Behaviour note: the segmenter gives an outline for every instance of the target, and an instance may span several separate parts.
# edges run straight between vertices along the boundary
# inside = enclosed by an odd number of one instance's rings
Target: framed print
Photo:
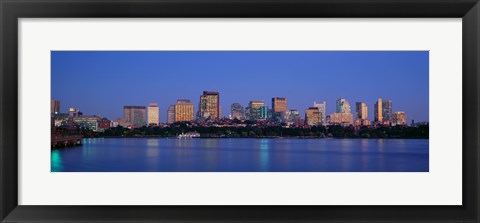
[[[34,1],[2,1],[1,100],[0,126],[1,138],[1,193],[0,214],[2,222],[101,221],[129,222],[200,221],[320,221],[479,222],[478,85],[478,44],[479,6],[477,1],[321,1],[273,1],[269,2],[203,1],[59,1]]]

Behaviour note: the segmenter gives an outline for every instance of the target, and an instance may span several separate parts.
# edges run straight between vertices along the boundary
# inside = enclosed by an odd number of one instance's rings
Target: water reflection
[[[51,171],[54,172],[62,172],[63,167],[61,155],[59,151],[60,150],[53,150],[51,153]]]
[[[147,171],[170,172],[258,172],[263,171],[286,172],[354,172],[358,171],[375,172],[393,171],[398,172],[424,172],[428,171],[429,160],[428,151],[429,144],[427,140],[385,139],[222,139],[168,139],[164,138],[152,139],[131,138],[111,139],[84,139],[84,145],[57,150],[53,150],[51,154],[51,171],[56,172],[68,171],[81,172],[123,172],[128,171],[143,172]]]
[[[158,147],[159,145],[159,141],[161,140],[157,139],[147,139],[147,146],[150,147]]]
[[[260,162],[261,170],[264,171],[268,171],[269,169],[269,144],[268,139],[262,139],[260,142]]]

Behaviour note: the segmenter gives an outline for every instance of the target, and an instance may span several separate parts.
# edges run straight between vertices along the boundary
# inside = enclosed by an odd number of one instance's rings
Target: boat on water
[[[177,136],[177,138],[199,138],[200,136],[200,134],[196,132],[189,132],[185,133],[182,133]]]

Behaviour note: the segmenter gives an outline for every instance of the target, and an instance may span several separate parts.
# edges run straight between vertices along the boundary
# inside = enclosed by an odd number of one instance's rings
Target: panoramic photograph
[[[51,51],[51,172],[429,172],[429,51]]]

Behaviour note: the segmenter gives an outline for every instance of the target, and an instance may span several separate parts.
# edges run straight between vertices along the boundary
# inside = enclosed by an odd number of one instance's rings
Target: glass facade
[[[129,126],[132,127],[141,127],[145,125],[146,125],[146,107],[144,106],[124,106],[124,123]]]
[[[233,103],[231,106],[231,112],[230,117],[233,119],[243,119],[245,116],[245,112],[243,106],[242,106],[238,103]]]
[[[199,106],[200,110],[199,109],[200,113],[199,115],[201,119],[216,119],[220,118],[220,107],[219,96],[219,92],[213,92],[205,91],[204,90],[203,95],[200,96],[200,102]]]
[[[193,121],[194,119],[194,105],[189,101],[191,100],[187,100],[181,99],[183,100],[177,100],[177,102],[175,105],[175,122],[186,121]]]
[[[339,113],[351,113],[350,105],[348,101],[344,98],[338,98],[336,102],[336,112]]]
[[[322,123],[326,123],[326,103],[325,101],[322,103],[318,103],[314,102],[314,106],[312,107],[316,107],[319,111],[320,112],[322,117],[321,121]]]
[[[158,125],[159,123],[159,109],[158,104],[154,103],[150,103],[148,107],[148,125]]]
[[[356,102],[356,117],[355,115],[356,120],[363,120],[368,119],[368,108],[366,104],[367,103],[361,102]]]
[[[395,112],[393,116],[393,122],[397,125],[406,125],[406,113],[401,111],[397,111],[399,112]]]
[[[248,114],[248,117],[246,117],[250,120],[259,120],[260,118],[260,107],[263,106],[264,106],[264,101],[250,101],[248,106],[246,110],[246,114]]]
[[[60,102],[59,100],[51,99],[51,113],[54,114],[60,114]]]
[[[168,107],[167,114],[167,123],[174,123],[175,121],[175,105],[171,105]]]
[[[267,120],[269,117],[269,111],[268,106],[264,105],[265,106],[260,106],[259,111],[259,119],[263,120]]]
[[[306,124],[312,126],[317,125],[321,123],[321,114],[318,110],[318,108],[314,107],[309,107],[305,112],[305,120]]]
[[[393,111],[392,106],[392,101],[390,100],[385,100],[380,98],[380,99],[377,100],[374,107],[374,121],[378,123],[388,123],[392,122],[393,118],[392,111]]]

